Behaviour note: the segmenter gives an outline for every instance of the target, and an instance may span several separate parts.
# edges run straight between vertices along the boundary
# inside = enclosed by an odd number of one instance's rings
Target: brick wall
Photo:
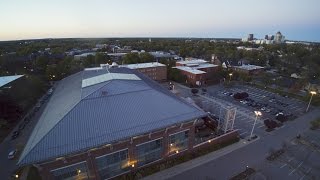
[[[167,79],[167,67],[165,66],[156,66],[158,67],[143,68],[135,69],[138,71],[144,74],[150,78],[156,81],[166,81]]]
[[[150,134],[146,134],[122,141],[115,144],[110,145],[106,145],[100,148],[92,149],[81,154],[77,154],[73,156],[69,156],[64,159],[55,160],[38,165],[40,173],[43,179],[49,180],[53,179],[53,175],[49,172],[52,170],[74,164],[80,162],[85,161],[89,170],[90,179],[95,179],[100,180],[95,162],[95,158],[100,156],[121,150],[128,149],[129,156],[129,160],[134,162],[136,158],[135,149],[136,145],[146,142],[154,140],[159,138],[163,138],[164,152],[163,150],[162,160],[157,162],[164,161],[198,149],[199,148],[204,148],[213,144],[217,144],[223,142],[228,141],[238,136],[238,132],[234,131],[226,134],[218,138],[212,139],[210,143],[203,143],[203,145],[194,145],[195,130],[194,121],[189,122],[180,124],[153,132]],[[181,153],[169,156],[168,138],[170,134],[176,133],[181,131],[188,130],[189,128],[189,133],[188,150]],[[132,170],[136,170],[140,168],[136,166]]]

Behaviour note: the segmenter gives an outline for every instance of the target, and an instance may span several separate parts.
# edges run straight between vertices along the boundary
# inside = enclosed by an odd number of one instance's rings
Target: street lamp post
[[[231,73],[229,73],[229,84],[231,82],[231,78],[233,74]]]
[[[255,125],[256,125],[256,122],[258,118],[258,116],[261,116],[263,114],[259,111],[254,111],[254,112],[256,116],[253,126],[251,132],[249,140],[250,139],[251,140]]]
[[[314,91],[310,91],[311,96],[307,107],[306,110],[306,112],[308,112],[312,99],[313,95],[314,95],[318,94]]]

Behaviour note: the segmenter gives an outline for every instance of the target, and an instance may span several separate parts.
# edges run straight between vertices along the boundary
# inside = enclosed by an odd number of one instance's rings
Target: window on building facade
[[[185,131],[170,135],[169,138],[169,154],[172,154],[180,152],[187,149],[188,147],[188,136],[189,130],[187,130]]]
[[[54,170],[51,171],[52,175],[53,175],[55,180],[84,180],[89,179],[89,174],[86,162],[83,162],[79,163],[64,167]]]
[[[141,166],[150,163],[159,159],[161,159],[163,151],[163,141],[162,139],[158,139],[158,140],[151,141],[140,145],[137,145],[136,149],[137,155],[137,160],[138,166]]]
[[[96,164],[98,169],[98,173],[99,173],[101,179],[106,179],[123,173],[129,170],[130,166],[128,156],[128,149],[124,150],[123,150],[110,154],[99,157],[96,158]]]

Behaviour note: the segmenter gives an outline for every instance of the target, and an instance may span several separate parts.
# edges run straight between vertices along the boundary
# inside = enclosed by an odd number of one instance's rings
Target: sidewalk
[[[187,171],[196,167],[204,164],[219,158],[234,151],[252,143],[260,139],[259,136],[258,138],[252,141],[248,142],[247,140],[243,139],[238,142],[221,149],[218,150],[192,160],[186,162],[164,170],[149,176],[142,178],[144,180],[154,180],[152,179],[163,180],[168,179],[177,175],[183,172]]]

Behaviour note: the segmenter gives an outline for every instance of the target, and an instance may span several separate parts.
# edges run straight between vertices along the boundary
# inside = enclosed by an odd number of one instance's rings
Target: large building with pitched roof
[[[38,168],[42,177],[46,179],[109,179],[156,162],[163,161],[170,157],[191,151],[194,149],[195,123],[208,115],[199,108],[178,97],[149,78],[137,71],[126,68],[109,68],[104,67],[88,69],[70,76],[60,81],[32,133],[18,161],[19,166],[32,165]]]
[[[141,166],[162,158],[167,152],[164,147],[168,140],[162,136],[166,133],[175,133],[189,128],[193,121],[206,115],[203,111],[187,103],[140,73],[126,68],[120,68],[102,69],[89,69],[70,76],[60,81],[31,135],[18,163],[20,165],[33,164],[42,167],[42,174],[46,174],[46,178],[61,179],[80,175],[87,178],[99,178],[104,179],[120,174],[129,170],[133,164]]]

